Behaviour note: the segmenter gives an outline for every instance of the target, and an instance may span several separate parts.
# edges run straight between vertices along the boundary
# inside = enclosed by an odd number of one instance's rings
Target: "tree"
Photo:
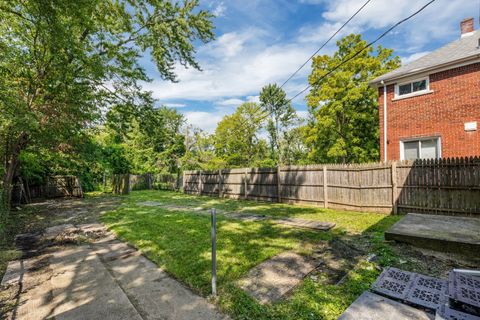
[[[206,11],[197,9],[199,0],[187,0],[177,3],[159,0],[94,0],[90,1],[38,0],[14,0],[0,4],[0,133],[2,140],[4,197],[9,200],[12,181],[18,170],[20,154],[30,145],[38,145],[55,148],[60,143],[67,144],[84,129],[99,119],[101,112],[115,105],[130,109],[151,105],[152,101],[149,93],[143,93],[137,81],[149,81],[144,69],[137,63],[144,51],[150,52],[161,77],[167,80],[176,81],[174,70],[176,61],[181,65],[201,69],[194,58],[195,50],[192,44],[196,41],[207,42],[213,39],[212,15]]]
[[[251,166],[266,156],[265,143],[258,137],[265,115],[261,108],[255,103],[244,103],[231,115],[225,116],[219,123],[215,132],[215,149],[217,156],[225,160],[227,165],[236,167]]]
[[[128,112],[120,111],[114,106],[107,115],[106,129],[111,138],[111,143],[123,144],[126,148],[129,160],[132,165],[132,170],[136,173],[159,172],[174,172],[178,171],[178,159],[183,156],[185,151],[184,144],[184,136],[179,132],[184,123],[184,117],[175,110],[164,107],[156,108],[152,107],[139,109],[134,112]]]
[[[400,66],[400,60],[398,56],[393,56],[393,50],[379,46],[375,49],[370,47],[351,60],[341,66],[328,76],[324,77],[328,72],[350,57],[355,53],[366,47],[367,43],[358,35],[350,34],[337,42],[338,50],[331,56],[325,55],[314,57],[312,65],[313,69],[308,81],[312,87],[307,97],[307,103],[313,119],[309,124],[306,141],[310,150],[309,159],[314,162],[321,163],[330,162],[341,163],[378,161],[379,155],[379,118],[377,104],[378,94],[377,90],[369,86],[369,81]]]
[[[185,153],[179,162],[184,170],[211,170],[223,168],[225,167],[225,161],[217,156],[215,155],[214,136],[206,133],[200,129],[190,125],[185,128],[185,132],[183,134],[185,138],[184,142],[185,146]]]
[[[270,145],[271,159],[278,163],[282,163],[282,151],[280,147],[280,141],[285,133],[297,120],[296,112],[291,105],[291,103],[287,100],[285,91],[275,84],[270,84],[264,87],[263,87],[260,93],[260,104],[262,108],[267,115],[267,121],[266,128],[269,135]]]
[[[300,125],[293,128],[286,132],[285,132],[284,137],[280,142],[280,146],[283,154],[282,159],[282,164],[289,165],[304,164],[308,163],[307,159],[308,151],[306,144],[305,146],[306,131],[307,127],[304,125]]]

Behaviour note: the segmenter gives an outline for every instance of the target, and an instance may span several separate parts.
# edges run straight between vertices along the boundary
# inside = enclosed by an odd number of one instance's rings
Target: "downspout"
[[[383,131],[384,149],[384,161],[385,163],[388,159],[387,154],[387,87],[384,81],[382,79],[381,83],[383,86],[383,99],[384,97],[383,106]]]

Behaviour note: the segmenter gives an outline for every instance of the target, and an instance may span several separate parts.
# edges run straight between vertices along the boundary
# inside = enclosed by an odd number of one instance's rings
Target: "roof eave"
[[[381,79],[383,76],[377,78],[369,82],[369,85],[375,87],[383,86],[385,84],[389,85],[399,80],[404,78],[409,77],[427,72],[431,73],[433,71],[446,68],[459,64],[468,62],[471,60],[480,59],[480,53],[476,53],[476,54],[442,64],[436,65],[430,67],[424,68],[409,72],[397,75],[398,76],[389,77]]]

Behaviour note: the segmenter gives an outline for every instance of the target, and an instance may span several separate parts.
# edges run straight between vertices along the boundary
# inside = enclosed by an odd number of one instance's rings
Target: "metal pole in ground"
[[[211,228],[212,248],[212,296],[216,296],[217,292],[216,287],[216,210],[214,207],[211,212],[211,224],[212,224]]]

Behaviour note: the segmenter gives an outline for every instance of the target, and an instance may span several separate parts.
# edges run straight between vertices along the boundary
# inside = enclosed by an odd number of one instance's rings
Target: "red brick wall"
[[[392,101],[394,97],[394,85],[388,85],[387,90],[387,160],[400,160],[400,140],[409,138],[435,136],[441,137],[442,157],[454,157],[480,155],[480,62],[470,65],[436,73],[430,75],[430,89],[434,93]],[[383,129],[383,87],[379,87],[380,135],[381,158],[384,162]],[[472,132],[465,132],[464,127],[464,122],[477,121],[478,129]]]

